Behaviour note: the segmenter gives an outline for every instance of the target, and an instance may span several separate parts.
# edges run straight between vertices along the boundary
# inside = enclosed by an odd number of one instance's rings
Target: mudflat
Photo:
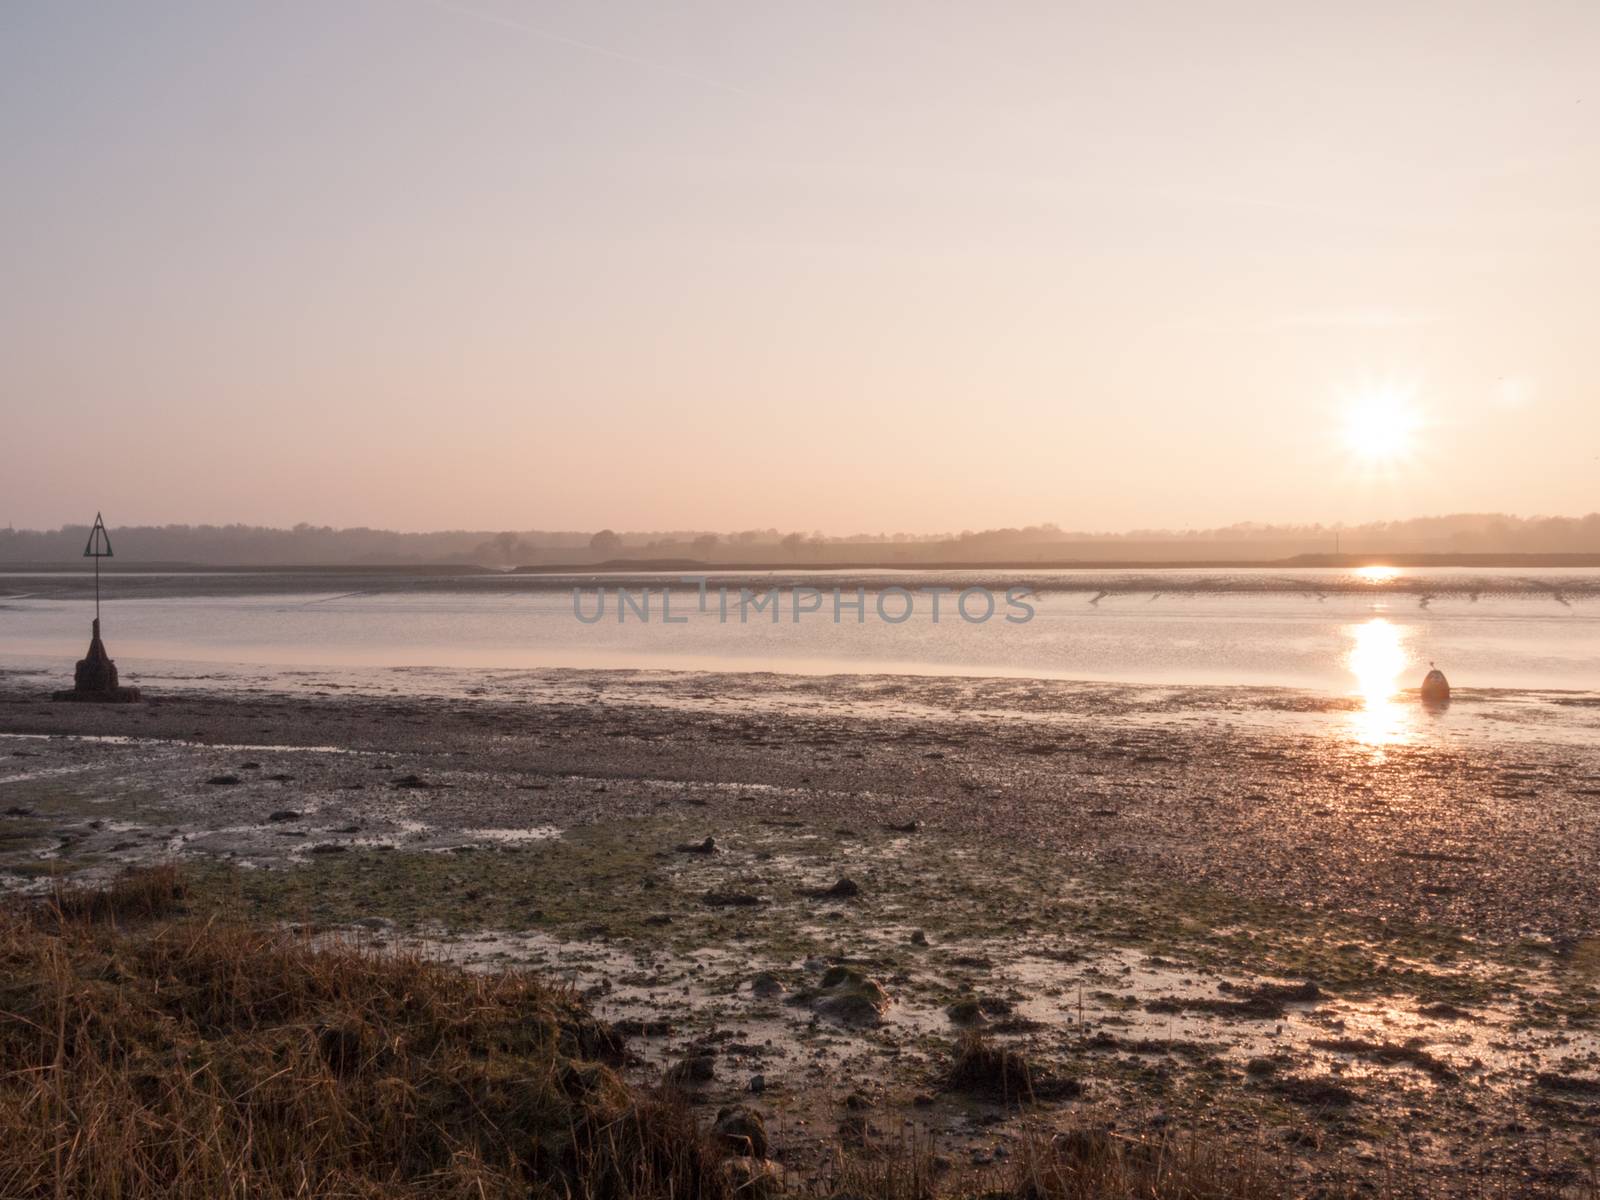
[[[1516,724],[1516,704],[1463,692],[1451,717],[1472,736],[1364,740],[1353,704],[1285,690],[1148,688],[1009,680],[536,670],[432,687],[427,675],[395,672],[383,689],[311,679],[293,689],[190,686],[129,706],[53,705],[29,675],[0,678],[0,883],[21,892],[63,874],[92,881],[140,863],[181,859],[222,906],[376,944],[421,947],[469,965],[535,967],[570,978],[630,1039],[639,1078],[674,1077],[711,1110],[735,1100],[759,1104],[789,1165],[802,1173],[844,1145],[866,1154],[924,1136],[951,1165],[1003,1161],[1032,1129],[1102,1126],[1255,1145],[1299,1189],[1405,1178],[1420,1187],[1552,1190],[1591,1183],[1600,1149],[1600,736],[1600,708],[1573,696],[1564,737],[1546,742]],[[956,1068],[960,1042],[976,1034],[1013,1082]]]

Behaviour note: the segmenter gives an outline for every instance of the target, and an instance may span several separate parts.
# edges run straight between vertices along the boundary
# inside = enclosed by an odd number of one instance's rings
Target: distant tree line
[[[498,568],[602,562],[621,559],[716,563],[885,563],[947,562],[1281,558],[1310,553],[1564,554],[1600,552],[1600,512],[1577,518],[1460,514],[1349,526],[1244,524],[1204,530],[1138,530],[1120,533],[1067,531],[1051,524],[934,535],[861,533],[839,536],[772,528],[735,531],[446,531],[419,533],[300,524],[288,529],[240,525],[110,526],[119,561],[236,566],[466,564]],[[88,536],[87,524],[44,531],[0,529],[0,563],[66,563],[79,559]]]

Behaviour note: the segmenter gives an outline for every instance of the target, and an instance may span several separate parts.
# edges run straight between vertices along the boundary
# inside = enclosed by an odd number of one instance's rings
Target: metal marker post
[[[95,569],[95,632],[98,636],[100,615],[100,558],[114,556],[108,534],[101,514],[97,512],[94,524],[91,529],[83,556],[93,558]]]

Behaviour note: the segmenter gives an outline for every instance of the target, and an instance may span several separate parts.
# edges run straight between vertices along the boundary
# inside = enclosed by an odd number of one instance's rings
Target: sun
[[[1342,432],[1345,445],[1355,458],[1372,465],[1391,465],[1410,458],[1416,449],[1417,435],[1421,425],[1420,416],[1407,394],[1388,390],[1368,393],[1352,400],[1345,413]]]

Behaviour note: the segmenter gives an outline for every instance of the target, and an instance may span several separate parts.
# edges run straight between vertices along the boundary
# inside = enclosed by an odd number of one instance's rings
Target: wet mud
[[[1594,1179],[1600,1111],[1600,746],[1577,737],[1363,742],[1342,705],[1269,690],[1140,689],[973,680],[845,680],[550,671],[473,695],[404,696],[322,686],[294,691],[187,690],[113,712],[49,704],[23,679],[0,685],[0,885],[18,894],[172,857],[187,862],[206,898],[232,910],[485,967],[528,966],[566,977],[627,1033],[639,1077],[672,1081],[706,1106],[755,1103],[792,1169],[821,1172],[840,1142],[870,1155],[928,1135],[952,1166],[1003,1161],[1030,1130],[1108,1123],[1125,1132],[1225,1136],[1278,1162],[1297,1189],[1420,1187],[1553,1191]]]

